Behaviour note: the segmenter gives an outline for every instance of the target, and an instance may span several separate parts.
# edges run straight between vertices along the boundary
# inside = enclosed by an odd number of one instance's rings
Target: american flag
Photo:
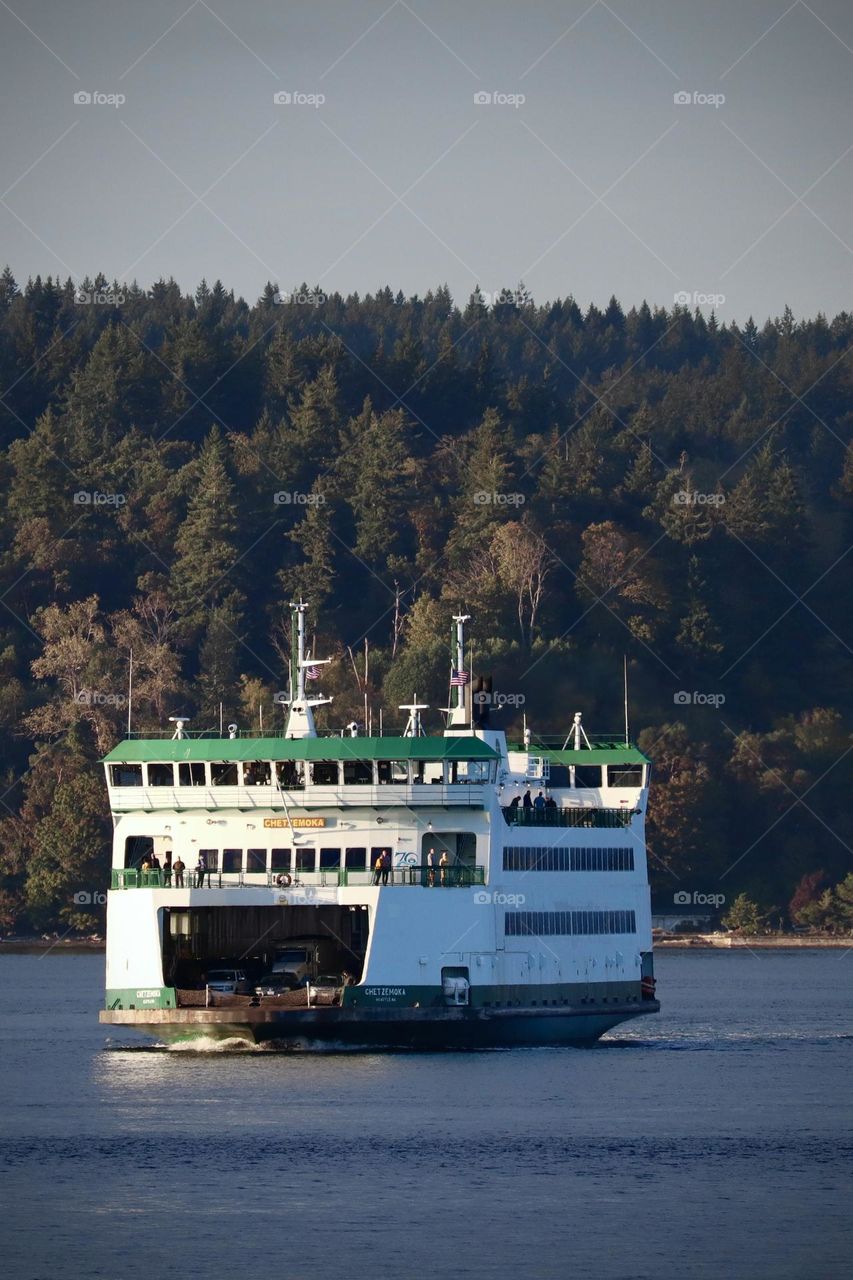
[[[452,669],[451,671],[450,686],[465,686],[468,681],[468,673],[464,670],[456,670]]]
[[[307,666],[305,669],[305,673],[306,679],[312,681],[320,679],[320,666]]]

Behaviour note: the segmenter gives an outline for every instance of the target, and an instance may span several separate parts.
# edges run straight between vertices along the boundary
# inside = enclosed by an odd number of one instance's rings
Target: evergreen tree
[[[228,601],[231,607],[237,607],[241,599],[234,589],[240,577],[240,554],[238,548],[238,519],[233,487],[229,474],[227,449],[223,436],[217,427],[213,427],[206,439],[196,461],[187,467],[187,482],[192,487],[186,517],[179,527],[175,541],[175,558],[171,574],[171,595],[182,621],[183,634],[189,639],[197,636],[209,613]]]

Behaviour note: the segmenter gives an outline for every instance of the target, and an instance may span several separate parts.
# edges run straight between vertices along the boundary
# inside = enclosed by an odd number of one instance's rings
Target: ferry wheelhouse
[[[127,738],[104,761],[114,826],[112,881],[108,896],[105,1025],[131,1026],[166,1042],[215,1036],[301,1048],[319,1045],[450,1048],[591,1042],[624,1019],[656,1011],[644,829],[650,761],[630,742],[588,739],[578,713],[563,739],[538,739],[529,731],[515,744],[490,723],[490,681],[465,679],[464,617],[456,618],[456,654],[450,677],[455,696],[443,735],[425,736],[417,698],[408,707],[404,734],[317,736],[312,707],[330,700],[306,695],[306,672],[322,664],[305,653],[305,604],[292,605],[294,642],[287,728],[281,736],[195,734],[180,717],[172,737]]]

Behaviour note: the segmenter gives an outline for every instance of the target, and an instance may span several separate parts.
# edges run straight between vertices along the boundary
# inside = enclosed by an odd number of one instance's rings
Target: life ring
[[[641,979],[641,993],[644,999],[655,999],[656,980],[650,976],[646,976]]]
[[[289,887],[292,883],[292,878],[289,874],[285,873],[278,876],[276,882],[279,887]]]

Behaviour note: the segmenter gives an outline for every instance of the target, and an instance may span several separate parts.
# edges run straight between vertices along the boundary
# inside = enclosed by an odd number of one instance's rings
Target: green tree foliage
[[[745,893],[740,893],[733,902],[731,907],[721,919],[724,926],[734,932],[747,936],[755,936],[763,930],[764,916],[758,904]]]
[[[648,822],[653,889],[667,896],[682,885],[746,894],[764,910],[789,901],[791,919],[840,930],[848,917],[853,690],[850,642],[853,393],[853,316],[721,325],[682,309],[579,306],[571,296],[540,305],[521,284],[489,305],[479,290],[457,307],[445,286],[411,299],[387,287],[362,297],[269,283],[251,306],[214,280],[185,295],[173,279],[122,288],[122,304],[79,306],[76,290],[110,291],[102,275],[80,282],[39,276],[20,285],[9,268],[0,274],[0,723],[4,730],[0,832],[0,926],[69,927],[74,894],[104,880],[108,849],[98,757],[124,732],[132,651],[134,728],[153,730],[181,711],[205,728],[226,720],[253,727],[284,680],[287,602],[302,595],[333,663],[327,682],[336,699],[320,721],[331,731],[368,712],[399,728],[398,705],[417,695],[436,707],[446,705],[451,613],[473,613],[476,664],[503,688],[523,692],[533,731],[564,734],[579,707],[592,733],[620,725],[622,659],[629,657],[632,725],[656,764]],[[504,722],[513,736],[522,727],[507,709]],[[89,928],[97,913],[80,912],[76,924]]]
[[[235,587],[239,565],[237,507],[227,465],[227,445],[218,427],[213,427],[203,445],[197,460],[186,467],[187,481],[190,493],[186,517],[178,530],[175,541],[175,556],[171,577],[171,593],[175,606],[183,621],[188,639],[196,638],[210,610],[226,604],[235,612],[240,599]]]

